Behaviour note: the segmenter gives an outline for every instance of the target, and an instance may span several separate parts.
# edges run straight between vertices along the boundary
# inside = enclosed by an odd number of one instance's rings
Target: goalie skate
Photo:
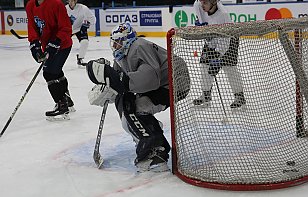
[[[163,147],[156,147],[158,148],[154,148],[151,154],[145,160],[139,161],[135,161],[137,169],[137,172],[144,172],[148,171],[157,172],[162,172],[169,171],[169,168],[167,164],[167,160],[165,158],[164,160],[165,151],[164,153],[165,148]]]

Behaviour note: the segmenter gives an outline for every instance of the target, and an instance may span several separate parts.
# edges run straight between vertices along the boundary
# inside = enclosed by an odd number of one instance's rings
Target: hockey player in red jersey
[[[33,58],[39,63],[44,61],[43,72],[43,76],[47,83],[49,91],[56,104],[54,110],[46,112],[47,120],[58,120],[69,119],[69,107],[73,112],[73,102],[70,97],[68,89],[68,82],[62,69],[67,59],[72,47],[72,41],[71,37],[72,31],[72,27],[65,6],[61,0],[31,0],[27,3],[26,10],[28,21],[28,40],[30,43],[30,48]]]
[[[154,43],[142,38],[137,38],[136,33],[129,23],[124,23],[115,27],[112,31],[110,37],[110,45],[113,52],[114,60],[112,68],[109,61],[103,58],[89,62],[87,66],[88,75],[91,81],[97,84],[89,94],[89,99],[91,104],[102,106],[105,101],[114,102],[122,122],[122,126],[133,138],[136,143],[136,155],[135,164],[139,171],[163,171],[168,170],[167,162],[169,157],[170,146],[164,135],[161,124],[153,114],[166,110],[170,106],[169,93],[167,51]],[[188,71],[185,62],[181,58],[173,57],[178,59],[179,65],[182,75],[187,81],[183,87],[183,92],[180,93],[183,99],[188,93],[190,85]]]

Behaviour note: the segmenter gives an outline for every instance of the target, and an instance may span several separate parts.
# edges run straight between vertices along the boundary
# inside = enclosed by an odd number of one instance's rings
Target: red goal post
[[[308,133],[306,129],[308,121],[308,108],[307,104],[308,92],[308,18],[288,19],[229,24],[199,27],[184,27],[170,30],[167,34],[167,43],[169,72],[171,132],[172,144],[172,172],[185,182],[198,186],[217,189],[232,190],[261,190],[278,189],[298,185],[308,181]],[[216,76],[217,80],[212,87],[212,99],[210,107],[198,106],[193,106],[193,100],[202,94],[204,83],[204,75],[202,71],[204,64],[199,62],[204,45],[207,41],[216,38],[235,38],[239,39],[238,55],[236,68],[241,75],[245,97],[247,102],[245,110],[232,111],[229,107],[234,98],[229,79],[223,67]],[[183,59],[188,69],[190,78],[190,89],[188,95],[183,99],[178,99],[178,89],[181,83],[180,72],[175,72],[180,62],[173,62],[175,56]],[[223,60],[228,62],[228,57]],[[225,117],[228,121],[223,121]]]

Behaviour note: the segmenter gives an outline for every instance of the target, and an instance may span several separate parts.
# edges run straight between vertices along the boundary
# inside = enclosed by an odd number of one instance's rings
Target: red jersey
[[[28,21],[28,38],[29,42],[36,40],[40,40],[42,44],[43,50],[44,50],[49,41],[53,41],[57,38],[61,39],[61,44],[60,48],[62,49],[66,48],[71,47],[73,42],[71,38],[72,32],[72,26],[66,10],[65,6],[61,0],[45,0],[39,5],[36,0],[31,0],[27,3],[26,10]]]

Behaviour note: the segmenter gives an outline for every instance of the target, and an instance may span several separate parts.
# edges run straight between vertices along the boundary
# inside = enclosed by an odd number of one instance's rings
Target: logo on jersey
[[[278,9],[274,8],[270,8],[266,13],[265,16],[265,20],[279,19],[292,18],[293,18],[292,12],[287,8],[282,8]]]
[[[45,26],[45,21],[41,20],[38,16],[34,16],[34,21],[38,30],[40,35],[42,35],[43,29]]]
[[[76,17],[72,15],[71,14],[70,19],[71,25],[73,25],[76,20]]]

